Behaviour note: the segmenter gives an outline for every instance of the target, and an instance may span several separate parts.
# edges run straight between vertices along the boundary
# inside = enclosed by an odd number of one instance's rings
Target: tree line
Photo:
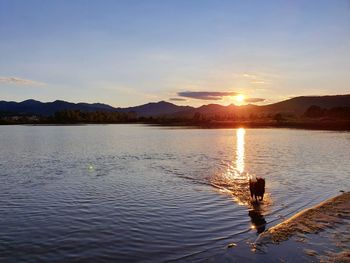
[[[343,120],[350,120],[350,107],[335,107],[328,109],[313,105],[308,108],[304,114],[305,117],[314,119],[325,118]]]
[[[0,124],[51,123],[73,124],[78,123],[131,123],[136,122],[143,123],[166,124],[184,124],[199,125],[214,122],[269,122],[274,121],[278,123],[292,122],[306,120],[341,120],[350,121],[350,107],[336,107],[327,109],[316,106],[311,106],[301,115],[297,115],[290,113],[277,112],[273,113],[255,112],[242,112],[238,113],[230,112],[212,113],[208,114],[197,112],[190,115],[168,115],[148,117],[139,116],[134,112],[93,111],[88,112],[79,110],[64,110],[56,112],[53,116],[46,116],[26,115],[18,113],[0,112]]]
[[[135,121],[137,117],[136,113],[132,112],[111,112],[103,111],[85,112],[78,110],[65,110],[56,112],[52,119],[56,123],[125,123]]]

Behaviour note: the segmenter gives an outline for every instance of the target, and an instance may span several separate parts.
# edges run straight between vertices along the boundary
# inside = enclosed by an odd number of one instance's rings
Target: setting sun
[[[240,95],[235,96],[235,101],[241,104],[242,103],[244,102],[245,96],[242,94],[238,94]]]

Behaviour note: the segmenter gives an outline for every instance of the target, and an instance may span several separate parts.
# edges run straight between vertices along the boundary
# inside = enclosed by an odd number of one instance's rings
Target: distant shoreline
[[[192,123],[191,122],[185,123],[176,123],[178,122],[170,123],[159,123],[154,125],[165,126],[177,126],[184,127],[189,126],[207,129],[235,128],[292,128],[296,129],[319,130],[325,130],[346,131],[350,131],[350,121],[321,122],[305,122],[307,121],[299,122],[280,122],[280,123],[272,121],[270,122],[260,122],[248,121],[244,122],[238,121],[240,122],[229,121],[225,122],[225,121],[219,122],[221,121],[212,121],[214,122]]]
[[[165,126],[192,127],[207,129],[232,128],[285,128],[321,130],[350,131],[350,94],[345,95],[319,96],[302,96],[262,106],[251,104],[237,106],[233,104],[225,106],[218,104],[203,105],[199,107],[183,106],[176,105],[165,101],[153,102],[133,107],[123,108],[116,108],[106,104],[73,103],[59,100],[45,103],[31,99],[20,102],[14,102],[0,101],[0,124],[58,125],[97,124],[141,124]]]
[[[294,129],[317,130],[350,131],[350,121],[331,121],[327,122],[319,121],[311,121],[289,122],[276,122],[272,121],[268,122],[240,121],[220,121],[202,122],[180,121],[167,121],[163,122],[153,121],[148,121],[144,122],[140,121],[136,121],[132,122],[72,122],[68,123],[46,122],[34,122],[12,123],[0,123],[0,125],[6,126],[19,125],[61,125],[65,126],[74,125],[106,124],[140,124],[164,127],[188,127],[204,129],[246,128],[290,128]]]

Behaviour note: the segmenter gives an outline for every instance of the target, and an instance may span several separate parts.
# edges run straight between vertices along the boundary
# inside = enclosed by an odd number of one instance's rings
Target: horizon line
[[[76,102],[69,101],[67,100],[57,99],[50,101],[43,101],[30,98],[22,101],[18,101],[10,100],[11,101],[4,100],[0,100],[0,102],[7,102],[22,103],[28,101],[34,101],[42,103],[52,103],[58,101],[76,104],[101,104],[109,106],[115,108],[130,108],[142,106],[147,104],[164,102],[177,106],[198,108],[203,106],[212,105],[230,106],[233,105],[237,107],[252,105],[255,106],[265,106],[270,105],[281,102],[296,98],[307,97],[321,97],[342,96],[350,96],[350,93],[346,94],[324,95],[304,95],[292,97],[290,97],[286,99],[271,103],[269,103],[261,105],[250,103],[239,105],[232,103],[225,105],[218,103],[211,103],[203,104],[197,107],[192,106],[188,105],[179,105],[169,101],[170,100],[163,100],[146,102],[146,103],[133,106],[128,106],[124,107],[118,106],[113,106],[109,104],[101,102],[82,102],[84,101]]]

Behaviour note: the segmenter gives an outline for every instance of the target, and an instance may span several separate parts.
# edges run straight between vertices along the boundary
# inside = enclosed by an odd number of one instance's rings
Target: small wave
[[[247,173],[241,173],[235,170],[221,174],[217,174],[210,178],[210,184],[214,187],[218,189],[222,192],[232,195],[234,201],[241,205],[247,206],[249,208],[254,208],[254,203],[250,197],[249,184],[249,179],[250,175]],[[272,204],[270,196],[268,193],[265,193],[264,200],[262,203],[264,207],[268,207]]]

